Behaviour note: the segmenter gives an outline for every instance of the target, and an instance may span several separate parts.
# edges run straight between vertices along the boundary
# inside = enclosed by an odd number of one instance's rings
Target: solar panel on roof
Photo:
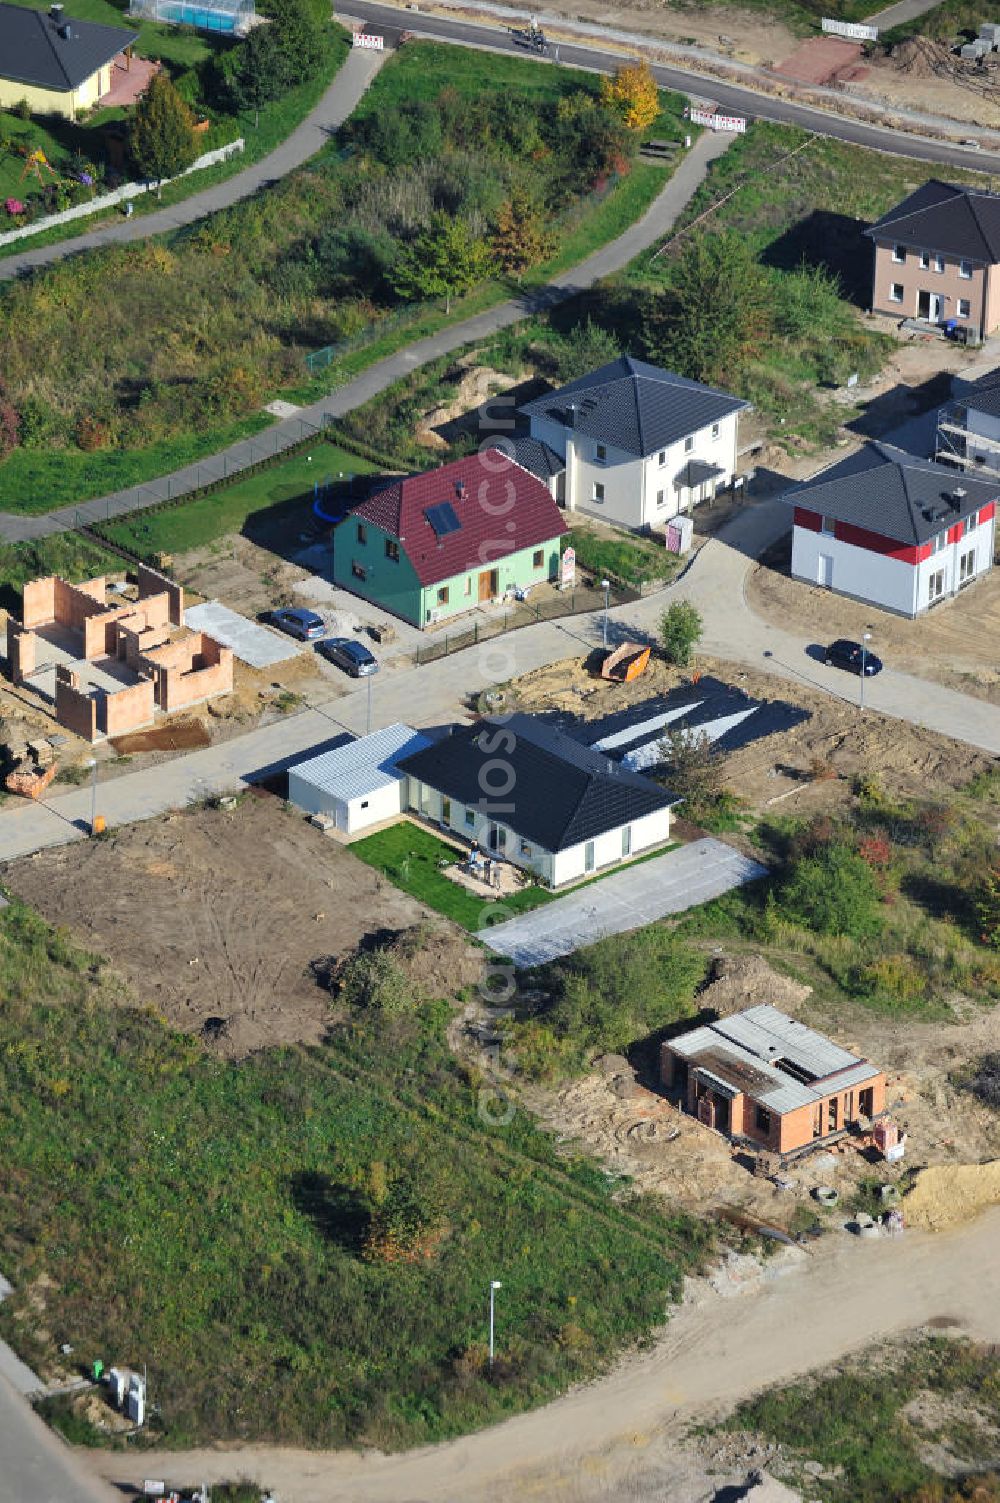
[[[426,508],[424,515],[438,538],[444,537],[453,532],[460,530],[461,524],[450,501]]]

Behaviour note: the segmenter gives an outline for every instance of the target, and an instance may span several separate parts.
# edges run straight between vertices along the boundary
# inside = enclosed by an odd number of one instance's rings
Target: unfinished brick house
[[[158,713],[169,714],[233,690],[233,652],[205,634],[189,631],[184,625],[183,589],[162,575],[141,565],[138,572],[138,600],[125,600],[109,590],[103,576],[75,586],[55,576],[32,581],[24,586],[21,622],[8,620],[7,653],[12,680],[35,690],[52,703],[57,722],[90,742],[149,726]]]
[[[663,1086],[682,1095],[686,1108],[705,1124],[733,1138],[749,1140],[755,1147],[786,1155],[838,1134],[861,1118],[875,1118],[885,1110],[885,1075],[875,1066],[769,1005],[760,1005],[693,1030],[662,1044],[660,1066]]]

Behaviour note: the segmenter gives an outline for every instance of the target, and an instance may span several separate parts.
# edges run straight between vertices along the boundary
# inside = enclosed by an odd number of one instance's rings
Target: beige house
[[[939,325],[951,320],[973,331],[977,341],[1000,329],[1000,195],[931,179],[864,232],[874,241],[872,311]]]
[[[0,108],[10,109],[25,99],[33,114],[52,114],[75,120],[110,92],[115,67],[128,68],[137,31],[69,18],[57,3],[46,11],[0,2]]]

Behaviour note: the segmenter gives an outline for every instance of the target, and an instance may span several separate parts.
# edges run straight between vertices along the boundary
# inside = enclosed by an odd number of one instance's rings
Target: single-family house
[[[72,120],[97,104],[111,91],[114,66],[128,67],[138,31],[67,17],[61,4],[53,4],[48,11],[0,2],[0,108],[10,109],[24,99],[34,113],[57,115]]]
[[[515,456],[546,481],[557,501],[569,511],[581,511],[635,531],[649,531],[731,484],[737,471],[739,419],[750,405],[741,399],[625,355],[582,378],[525,404],[521,411],[530,421],[530,434],[513,441]]]
[[[975,380],[970,381],[959,376],[952,377],[952,399],[941,406],[938,415],[936,458],[981,478],[1000,479],[1000,367]]]
[[[1000,328],[1000,196],[977,187],[949,184],[933,178],[911,193],[865,232],[874,244],[872,311],[902,318],[920,319],[936,326],[950,319],[973,330],[979,340]]]
[[[629,770],[535,718],[518,713],[502,719],[453,728],[452,733],[396,763],[408,782],[404,806],[411,812],[528,871],[554,888],[622,862],[670,839],[671,810],[679,798],[656,782]]]
[[[884,442],[872,442],[784,495],[794,510],[791,572],[794,577],[911,618],[967,587],[992,568],[996,505],[1000,480],[958,474],[950,465],[913,456]]]
[[[336,583],[422,628],[559,577],[562,516],[545,485],[500,449],[491,448],[429,472],[388,480],[352,509],[333,531],[333,575]]]
[[[333,820],[336,830],[352,836],[370,826],[402,813],[404,776],[398,769],[399,760],[430,745],[429,739],[403,723],[397,723],[308,758],[290,768],[288,774],[288,797],[290,802],[312,815],[324,815]]]
[[[886,1075],[876,1066],[766,1003],[686,1032],[661,1045],[660,1070],[663,1086],[680,1095],[688,1111],[708,1126],[730,1137],[744,1139],[766,1150],[788,1155],[845,1130],[862,1118],[870,1120],[885,1112]]]

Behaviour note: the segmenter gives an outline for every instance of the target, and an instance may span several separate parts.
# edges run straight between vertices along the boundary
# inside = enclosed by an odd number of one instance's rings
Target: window
[[[360,805],[361,809],[367,809],[369,806],[369,800],[365,799],[366,800],[362,800]]]
[[[945,261],[943,256],[936,254],[934,257],[933,268],[936,273],[943,273],[945,269]]]
[[[584,862],[585,872],[589,873],[595,871],[595,844],[592,840],[585,843],[584,852]]]
[[[364,583],[367,578],[367,570],[355,560],[352,561],[351,570],[352,577]]]
[[[439,605],[443,605],[449,602],[449,586],[442,586],[438,588],[436,597]]]
[[[656,506],[659,508],[665,506],[665,491],[661,489],[656,494]]]
[[[356,532],[357,542],[362,545],[367,544],[367,530],[364,524],[358,522]]]
[[[944,570],[938,570],[929,576],[928,581],[928,603],[932,604],[943,597],[945,585],[944,587],[945,574]]]
[[[467,828],[475,828],[475,811],[470,808],[466,808],[464,816],[464,822]]]
[[[770,1135],[772,1118],[770,1113],[760,1105],[756,1105],[755,1112],[755,1125],[757,1130],[761,1133],[768,1136]]]
[[[666,464],[667,454],[666,449],[658,452],[657,460],[659,467],[664,467]]]
[[[684,452],[689,453],[693,451],[694,447],[694,436],[689,436],[685,438],[684,445]]]
[[[539,549],[534,551],[532,559],[533,568],[537,569],[543,567],[544,561],[544,549]]]
[[[385,554],[386,558],[397,563],[400,557],[399,545],[395,540],[387,538],[385,542]]]
[[[828,1103],[828,1131],[832,1133],[838,1129],[839,1121],[839,1099],[835,1097],[831,1097]]]
[[[717,422],[712,424],[711,429],[711,438],[716,441],[720,435],[720,424]]]
[[[471,597],[473,588],[473,581],[471,576],[466,578],[464,588],[464,593],[466,597]]]
[[[824,515],[821,519],[821,531],[824,535],[835,536],[835,518]]]
[[[971,300],[960,297],[957,302],[957,316],[965,320],[971,316]]]
[[[605,486],[601,483],[595,483],[593,489],[593,501],[603,503],[605,499]]]
[[[932,554],[936,554],[942,551],[947,545],[947,533],[940,533],[933,538],[932,543]]]
[[[959,262],[959,276],[964,279],[971,279],[973,274],[972,262],[964,259]]]
[[[452,811],[451,800],[446,797],[442,797],[441,814],[441,819],[443,823],[450,824]]]
[[[899,244],[894,244],[892,252],[892,262],[899,264],[905,263],[906,257],[906,249],[905,245]]]
[[[919,264],[921,269],[926,270],[930,268],[930,253],[925,251],[920,252]]]
[[[903,284],[895,283],[891,283],[889,291],[889,300],[902,303],[904,296],[904,289]]]
[[[595,450],[595,461],[600,464],[606,463],[607,459],[607,450],[605,444],[597,444]]]
[[[519,850],[521,855],[527,857],[531,857],[533,853],[532,847],[530,843],[522,839],[520,842]]]
[[[490,824],[488,834],[488,842],[491,849],[501,853],[505,850],[506,846],[507,833],[506,828],[497,824]]]
[[[970,550],[960,558],[959,582],[961,586],[970,582],[975,577],[975,550]]]
[[[622,856],[627,857],[631,855],[632,847],[632,831],[631,826],[624,826],[622,829]]]

